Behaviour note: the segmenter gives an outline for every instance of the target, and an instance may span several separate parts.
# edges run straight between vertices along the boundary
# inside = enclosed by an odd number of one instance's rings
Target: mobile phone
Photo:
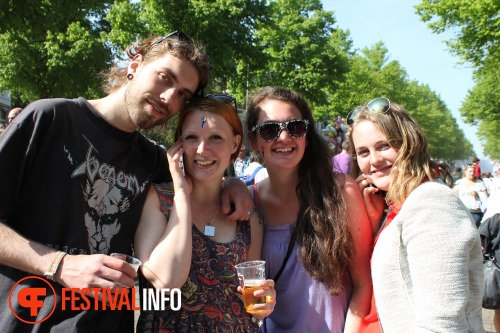
[[[184,176],[185,176],[184,161],[183,155],[182,155],[179,160],[179,167],[182,171]]]

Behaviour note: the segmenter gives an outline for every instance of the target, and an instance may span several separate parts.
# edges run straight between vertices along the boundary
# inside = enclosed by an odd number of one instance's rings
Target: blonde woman
[[[377,236],[371,261],[374,297],[383,333],[418,332],[484,332],[481,309],[483,275],[481,247],[479,236],[467,210],[458,197],[451,189],[452,179],[446,168],[437,166],[430,160],[427,139],[422,129],[404,108],[386,98],[378,98],[351,111],[346,119],[350,129],[348,135],[351,146],[351,153],[356,162],[352,165],[359,186],[363,193],[370,218]],[[380,220],[385,204],[389,205],[389,211],[380,228]]]
[[[484,214],[483,213],[486,208],[488,195],[486,187],[483,181],[477,178],[475,172],[475,164],[469,164],[464,168],[463,178],[458,181],[453,189],[455,193],[457,193],[464,204],[468,209],[474,220],[476,227],[479,227]]]

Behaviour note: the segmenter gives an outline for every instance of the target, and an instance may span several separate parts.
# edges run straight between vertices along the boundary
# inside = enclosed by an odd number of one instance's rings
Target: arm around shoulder
[[[250,247],[248,253],[248,261],[255,260],[260,260],[261,258],[262,247],[263,243],[264,227],[262,221],[257,213],[253,212],[250,218],[251,240]]]

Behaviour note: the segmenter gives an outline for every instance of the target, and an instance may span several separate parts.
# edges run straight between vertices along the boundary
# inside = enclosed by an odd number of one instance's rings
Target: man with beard
[[[151,183],[170,179],[165,150],[145,137],[137,129],[147,129],[165,123],[182,109],[187,101],[201,94],[208,81],[209,64],[203,48],[181,32],[177,31],[161,38],[153,37],[134,44],[126,50],[130,61],[127,67],[115,67],[110,71],[105,89],[108,95],[102,99],[88,100],[83,98],[38,100],[27,106],[0,137],[0,174],[5,175],[0,195],[0,325],[3,332],[45,331],[70,332],[76,331],[95,332],[133,332],[133,311],[106,311],[82,308],[79,302],[64,310],[61,297],[61,288],[108,288],[115,289],[120,286],[134,287],[135,270],[124,261],[108,256],[113,252],[132,254],[131,246],[147,192]],[[222,206],[224,213],[230,214],[230,197],[236,207],[229,217],[234,220],[248,219],[249,211],[253,206],[247,190],[239,180],[228,180]],[[45,282],[33,275],[46,277],[57,296],[37,288],[37,294],[26,294],[30,288],[20,289],[20,285],[35,288],[46,287]]]

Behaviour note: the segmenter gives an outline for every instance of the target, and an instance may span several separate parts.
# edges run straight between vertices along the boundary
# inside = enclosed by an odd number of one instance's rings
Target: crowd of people
[[[178,30],[165,36],[153,36],[128,47],[129,64],[110,69],[105,97],[96,100],[55,98],[33,102],[25,108],[0,135],[0,174],[8,175],[0,192],[0,295],[0,326],[4,332],[50,331],[59,332],[305,332],[484,332],[481,309],[483,289],[483,256],[478,228],[492,205],[486,205],[488,196],[498,192],[500,175],[487,182],[476,175],[478,165],[465,166],[461,179],[445,165],[431,161],[426,134],[404,107],[382,96],[346,112],[347,131],[342,153],[334,157],[326,139],[317,131],[310,104],[297,92],[283,87],[262,87],[253,92],[244,129],[231,95],[205,95],[210,65],[204,47]],[[182,288],[181,310],[142,311],[136,328],[133,321],[133,311],[61,310],[61,288],[133,288],[138,277],[143,288]],[[48,317],[34,325],[19,320],[15,313],[26,311],[21,301],[7,302],[17,281],[33,275],[46,277],[56,294],[47,296],[37,316]],[[266,276],[253,296],[266,300],[255,306],[259,315],[246,313],[235,264],[260,259],[266,262]],[[175,143],[166,149],[146,138],[139,130],[167,123],[176,115]],[[130,264],[108,255],[114,252],[134,255],[143,262],[138,272]],[[25,283],[27,287],[39,287],[37,280]],[[55,305],[55,315],[48,316],[51,302]]]

